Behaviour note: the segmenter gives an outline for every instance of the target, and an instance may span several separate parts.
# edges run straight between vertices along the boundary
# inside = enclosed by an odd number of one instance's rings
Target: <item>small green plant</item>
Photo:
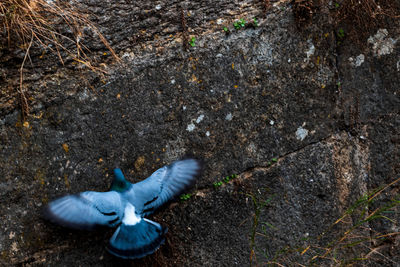
[[[230,176],[227,176],[223,179],[225,183],[227,183],[231,180],[237,177],[237,176],[238,175],[234,174]]]
[[[345,33],[343,29],[344,28],[339,28],[338,33],[339,34],[337,34],[339,38],[343,39],[345,35]]]
[[[276,195],[273,195],[267,199],[266,200],[262,198],[262,194],[259,189],[257,194],[252,193],[250,194],[246,194],[247,197],[250,197],[253,203],[254,209],[253,222],[252,229],[250,235],[250,266],[253,266],[253,262],[257,265],[256,259],[255,244],[255,238],[258,233],[257,230],[259,223],[261,213],[263,209],[267,207],[275,196]],[[276,227],[271,224],[267,222],[262,222],[261,225],[261,231],[263,232],[264,236],[267,236],[267,228],[270,228],[276,230]],[[265,190],[268,191],[268,189]]]
[[[269,162],[268,160],[267,165],[268,167],[272,165],[273,164],[277,163],[278,159],[279,158],[274,158],[276,157],[272,158]]]
[[[192,194],[188,193],[189,194],[183,194],[180,196],[180,200],[183,201],[185,201],[191,198]]]
[[[226,27],[223,28],[223,29],[225,33],[229,33],[229,29]]]
[[[255,27],[258,27],[259,26],[257,18],[254,17],[253,19],[253,23]]]
[[[196,38],[194,37],[192,37],[189,42],[190,46],[195,47],[196,46],[196,42],[195,44],[196,41]]]
[[[216,188],[217,188],[223,185],[223,182],[221,181],[217,181],[219,182],[216,182],[212,185]]]
[[[276,229],[278,228],[273,225],[267,222],[262,222],[262,224],[261,229],[264,235],[267,235],[267,229],[269,228],[274,230],[278,230]]]
[[[341,82],[339,80],[337,83],[337,87],[341,87]]]
[[[227,176],[220,181],[215,182],[213,185],[216,189],[217,188],[223,185],[223,183],[227,183],[231,180],[237,178],[237,175],[235,174],[231,174],[233,175]]]
[[[242,18],[243,19],[239,19],[239,20],[234,22],[233,25],[236,30],[240,30],[238,29],[243,28],[245,27],[247,22]]]
[[[340,4],[336,2],[334,5],[335,5],[335,8],[339,8],[340,6]]]

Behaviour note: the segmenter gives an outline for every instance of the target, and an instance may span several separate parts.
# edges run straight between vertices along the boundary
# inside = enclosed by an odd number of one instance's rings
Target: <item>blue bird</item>
[[[128,259],[140,258],[153,253],[164,243],[164,238],[167,228],[144,217],[151,214],[164,204],[178,196],[195,181],[201,170],[201,165],[199,161],[194,159],[183,159],[163,167],[154,172],[151,176],[140,182],[133,184],[127,181],[119,168],[114,170],[114,179],[109,192],[86,191],[75,195],[68,195],[57,199],[51,202],[45,207],[44,216],[48,219],[65,227],[90,230],[100,226],[117,227],[109,242],[107,249],[110,253],[118,257]]]

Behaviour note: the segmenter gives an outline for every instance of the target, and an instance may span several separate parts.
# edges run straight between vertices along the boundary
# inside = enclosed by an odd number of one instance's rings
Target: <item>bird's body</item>
[[[102,192],[88,191],[73,195],[64,196],[49,203],[45,210],[45,216],[52,221],[64,226],[77,229],[92,229],[98,226],[118,227],[111,238],[107,248],[110,253],[122,258],[141,258],[156,251],[164,241],[164,235],[168,229],[159,224],[143,217],[151,214],[157,209],[183,192],[188,186],[192,184],[202,169],[199,161],[192,159],[184,159],[159,169],[146,179],[134,184],[127,182],[120,169],[113,170],[115,177],[109,192]]]

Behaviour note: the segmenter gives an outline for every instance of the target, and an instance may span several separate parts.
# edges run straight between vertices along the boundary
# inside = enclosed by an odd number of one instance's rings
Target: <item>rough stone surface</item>
[[[363,246],[336,248],[337,260],[322,257],[327,248],[357,221],[357,212],[334,224],[363,195],[400,177],[400,101],[399,42],[391,42],[390,48],[379,54],[375,49],[400,38],[399,27],[377,30],[362,50],[345,39],[339,46],[333,32],[326,29],[327,16],[317,14],[309,28],[298,30],[292,14],[292,5],[279,0],[264,14],[262,1],[199,1],[191,2],[105,1],[83,0],[79,3],[97,15],[95,21],[123,62],[113,64],[104,47],[94,40],[87,39],[94,57],[103,62],[110,75],[101,76],[68,61],[63,66],[49,54],[42,60],[39,51],[31,55],[33,67],[26,66],[24,83],[29,93],[32,114],[22,122],[15,88],[19,83],[18,69],[23,57],[16,55],[4,56],[1,61],[0,130],[0,260],[1,264],[64,266],[78,265],[187,266],[247,266],[275,262],[285,266],[306,265],[318,254],[315,264],[322,266],[349,264],[353,258],[368,257],[363,263],[372,266],[398,266],[400,259],[398,235],[391,235],[382,241],[365,242]],[[152,218],[169,227],[166,243],[153,255],[134,261],[123,261],[110,256],[104,249],[113,230],[90,232],[69,231],[44,221],[39,214],[44,204],[58,196],[87,190],[104,191],[110,187],[113,168],[119,164],[131,182],[140,181],[162,166],[187,154],[205,159],[205,171],[189,200],[175,202]],[[399,208],[395,206],[388,215],[396,223],[383,219],[371,220],[352,233],[367,238],[377,234],[398,233]],[[368,208],[369,214],[398,195],[398,184],[386,189]],[[248,26],[236,31],[231,23],[240,18],[250,21],[257,16],[259,27]],[[196,45],[185,48],[181,14],[186,18],[187,35],[196,37]],[[216,188],[212,185],[230,174],[238,174],[237,178]],[[349,58],[357,59],[362,53],[364,62],[355,65]],[[222,31],[223,26],[229,27],[230,33]]]

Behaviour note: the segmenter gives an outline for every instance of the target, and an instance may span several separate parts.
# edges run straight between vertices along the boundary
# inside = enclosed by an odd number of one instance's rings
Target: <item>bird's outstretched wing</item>
[[[124,213],[124,202],[119,193],[113,191],[107,192],[101,192],[87,191],[76,195],[68,195],[57,199],[49,203],[44,210],[44,216],[51,221],[70,228],[90,230],[98,226],[105,226],[114,227],[120,224]]]
[[[168,201],[173,199],[181,194],[187,188],[194,183],[196,177],[200,174],[202,167],[200,161],[193,159],[185,159],[174,162],[170,165],[162,167],[156,171],[148,178],[140,182],[133,185],[128,197],[129,201],[135,206],[139,214],[148,215],[154,212],[158,208]]]

